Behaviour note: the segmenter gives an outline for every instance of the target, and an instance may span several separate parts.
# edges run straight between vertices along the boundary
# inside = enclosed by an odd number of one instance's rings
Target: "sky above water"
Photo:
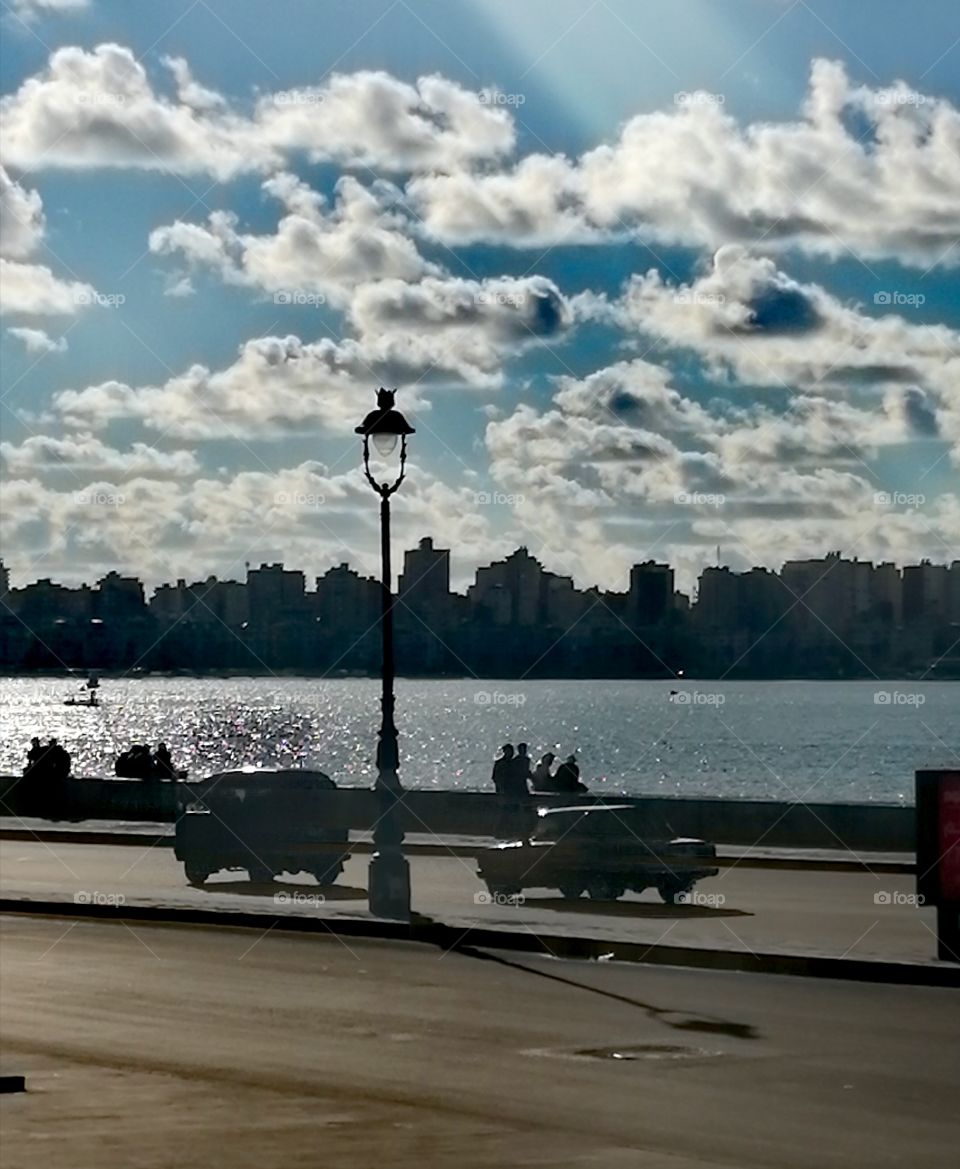
[[[356,426],[386,384],[416,429],[396,507],[396,542],[408,547],[426,534],[452,549],[455,583],[520,544],[580,584],[625,589],[629,565],[652,557],[674,563],[684,588],[716,557],[737,569],[829,552],[899,563],[960,558],[960,14],[954,1],[597,0],[2,0],[2,553],[16,585],[43,576],[74,583],[116,568],[148,581],[243,576],[245,563],[281,560],[315,575],[342,561],[377,571],[377,501],[363,477]]]

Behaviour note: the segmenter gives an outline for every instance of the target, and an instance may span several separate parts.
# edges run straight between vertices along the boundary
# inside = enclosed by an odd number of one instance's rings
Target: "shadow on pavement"
[[[337,901],[367,900],[368,894],[366,889],[342,885],[322,885],[275,881],[255,883],[250,881],[233,880],[229,881],[209,881],[194,887],[203,892],[214,894],[225,893],[262,897],[274,897],[278,894],[284,894],[292,904],[295,894],[301,897],[322,896],[326,902]]]
[[[468,945],[456,946],[458,953],[512,968],[539,978],[555,982],[607,998],[641,1010],[651,1019],[675,1030],[715,1035],[744,1040],[758,1040],[762,1035],[755,1026],[704,1013],[696,1014],[658,1005],[592,984],[583,982],[553,970],[527,965],[517,959]]]
[[[678,920],[703,919],[748,916],[754,916],[750,911],[732,908],[679,904],[671,905],[632,900],[602,901],[586,898],[574,899],[552,898],[527,898],[523,903],[523,908],[536,908],[576,914]]]

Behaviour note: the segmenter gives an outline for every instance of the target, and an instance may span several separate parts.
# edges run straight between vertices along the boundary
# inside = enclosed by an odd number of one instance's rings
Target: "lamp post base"
[[[409,921],[411,915],[410,866],[399,849],[389,847],[372,854],[368,875],[368,899],[370,912],[376,916],[399,921]]]

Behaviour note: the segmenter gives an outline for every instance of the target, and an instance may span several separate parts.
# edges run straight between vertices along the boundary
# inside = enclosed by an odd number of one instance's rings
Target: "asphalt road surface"
[[[470,857],[413,857],[411,864],[414,908],[421,913],[468,930],[474,924],[536,932],[580,934],[623,941],[892,960],[929,961],[935,956],[935,912],[914,905],[914,878],[908,875],[732,868],[696,886],[697,904],[665,906],[653,891],[604,904],[584,898],[572,903],[544,891],[528,891],[523,904],[491,902]],[[199,906],[279,914],[300,913],[330,916],[367,914],[367,854],[353,857],[335,886],[321,890],[308,875],[253,886],[244,874],[220,873],[200,889],[189,886],[170,848],[0,840],[0,891],[5,897],[121,902],[133,905]]]
[[[5,1065],[27,1074],[28,1092],[1,1098],[3,1164],[11,1169],[164,1169],[196,1166],[238,1169],[395,1169],[549,1167],[553,1169],[856,1169],[954,1169],[960,1132],[957,1096],[960,1001],[955,991],[617,965],[446,953],[425,946],[231,929],[140,925],[19,916],[0,919],[1,1023]]]

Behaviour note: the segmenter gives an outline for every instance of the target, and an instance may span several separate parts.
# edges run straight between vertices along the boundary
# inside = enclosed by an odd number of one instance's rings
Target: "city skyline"
[[[451,552],[426,537],[405,552],[394,585],[399,670],[416,675],[603,677],[759,676],[850,677],[891,675],[960,677],[960,562],[903,566],[844,558],[834,551],[822,558],[786,562],[778,573],[758,566],[740,574],[723,565],[704,569],[694,600],[676,588],[673,567],[651,560],[632,566],[624,591],[579,590],[572,579],[549,571],[523,546],[501,560],[479,566],[465,594],[451,591]],[[223,670],[377,674],[379,665],[383,585],[342,562],[308,582],[305,572],[276,563],[249,567],[244,582],[208,578],[159,585],[148,599],[140,579],[110,572],[93,587],[68,588],[45,579],[8,592],[6,566],[0,566],[0,667],[20,671],[73,667],[209,671]]]
[[[913,563],[885,561],[879,563],[855,556],[845,556],[842,548],[781,562],[777,569],[760,563],[741,570],[719,558],[716,563],[706,565],[688,594],[677,587],[676,594],[696,604],[699,598],[699,588],[705,572],[715,569],[738,577],[759,571],[781,576],[783,568],[789,564],[828,564],[832,561],[875,569],[893,568],[901,575],[905,569],[920,569],[926,565],[941,569],[960,567],[960,554],[940,561],[927,557]],[[244,584],[248,582],[231,577],[221,577],[212,572],[194,578],[178,577],[174,580],[159,581],[148,595],[148,585],[135,574],[111,568],[98,580],[66,584],[51,577],[38,577],[21,584],[12,584],[13,576],[8,560],[0,557],[0,600],[8,592],[22,590],[33,584],[49,584],[69,590],[82,589],[92,590],[106,578],[119,578],[138,581],[143,589],[145,603],[149,604],[159,591],[178,586],[197,588],[207,585],[212,581],[224,584]],[[477,573],[520,553],[528,553],[549,575],[563,577],[548,568],[525,544],[520,544],[506,556],[485,565],[476,564],[473,569],[474,579],[463,588],[449,586],[450,594],[466,596],[477,581]],[[581,592],[609,592],[628,591],[632,568],[653,565],[673,571],[673,565],[651,558],[636,562],[626,574],[624,590],[600,589],[598,581],[583,587],[570,580],[575,590]],[[287,566],[283,560],[255,565],[249,561],[243,565],[246,576],[253,572],[278,569],[304,576],[305,592],[315,591],[309,588],[311,576],[305,569]],[[380,584],[376,572],[362,573],[348,560],[330,562],[320,574],[313,577],[314,584],[332,571],[347,569],[359,577]],[[452,549],[434,549],[434,536],[422,536],[417,543],[417,549],[427,547],[451,558]],[[395,592],[402,591],[404,570],[395,571]],[[455,579],[452,559],[447,569],[450,582]],[[400,550],[401,558],[416,550],[408,548]]]

